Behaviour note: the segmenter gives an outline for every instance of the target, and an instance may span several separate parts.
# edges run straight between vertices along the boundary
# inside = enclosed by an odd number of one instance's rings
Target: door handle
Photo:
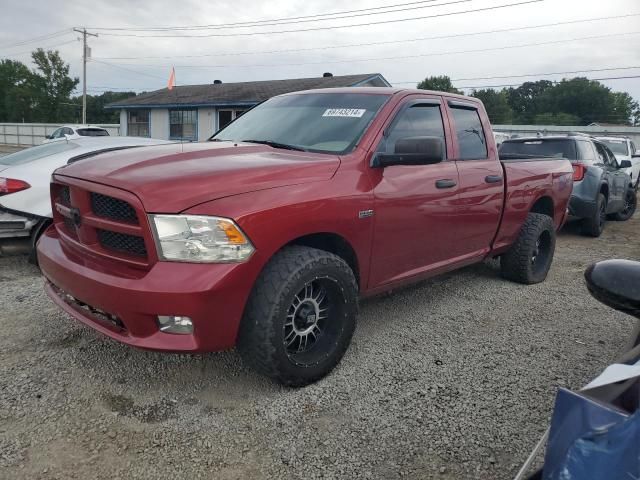
[[[450,179],[440,179],[435,182],[436,187],[439,189],[445,189],[455,187],[457,184],[454,180]]]
[[[501,175],[489,175],[485,177],[485,182],[488,183],[501,183],[503,178]]]

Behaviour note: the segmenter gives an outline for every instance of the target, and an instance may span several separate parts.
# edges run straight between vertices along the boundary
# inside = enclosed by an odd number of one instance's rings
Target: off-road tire
[[[614,214],[613,217],[616,221],[626,221],[630,219],[634,214],[636,210],[637,206],[637,194],[634,188],[628,188],[625,197],[625,205],[624,209]]]
[[[328,374],[340,361],[348,347],[355,329],[358,306],[358,288],[353,271],[343,259],[326,251],[300,246],[290,246],[275,255],[266,266],[256,282],[250,295],[241,324],[237,344],[237,349],[246,363],[259,372],[287,386],[300,387],[315,382]],[[291,358],[283,339],[287,313],[296,294],[309,283],[318,280],[335,283],[334,301],[338,299],[335,318],[331,317],[327,321],[340,322],[325,355],[313,365],[300,365]]]
[[[603,232],[606,221],[606,212],[607,200],[603,193],[599,193],[596,202],[596,207],[594,213],[591,218],[586,218],[582,220],[581,231],[583,235],[594,237],[599,237]]]
[[[516,241],[506,253],[501,256],[500,266],[503,277],[515,282],[525,284],[534,284],[544,281],[551,266],[555,249],[556,235],[555,227],[552,218],[546,215],[537,213],[529,213]]]

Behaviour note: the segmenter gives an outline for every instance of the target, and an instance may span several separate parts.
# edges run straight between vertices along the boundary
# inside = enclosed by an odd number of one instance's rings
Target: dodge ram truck
[[[480,100],[446,93],[388,88],[348,88],[306,91],[278,96],[258,105],[213,135],[209,142],[158,146],[109,153],[58,169],[52,177],[53,224],[40,238],[37,249],[48,295],[68,314],[107,336],[134,347],[173,352],[211,352],[236,347],[246,363],[285,385],[302,386],[321,379],[337,365],[350,343],[355,327],[359,298],[381,293],[489,258],[500,257],[502,276],[527,285],[545,280],[554,255],[556,232],[565,220],[574,171],[568,160],[523,158],[500,161],[488,117]]]

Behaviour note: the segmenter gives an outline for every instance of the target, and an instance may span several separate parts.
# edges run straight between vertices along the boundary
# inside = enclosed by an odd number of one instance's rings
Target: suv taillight
[[[21,180],[0,177],[0,196],[18,192],[27,189],[31,187],[28,183]]]
[[[574,163],[572,164],[573,170],[573,181],[579,181],[583,180],[584,177],[586,172],[586,167],[582,164],[578,163]]]

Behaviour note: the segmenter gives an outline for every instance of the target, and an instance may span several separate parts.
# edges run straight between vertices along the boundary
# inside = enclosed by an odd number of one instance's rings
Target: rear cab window
[[[488,151],[485,133],[478,110],[473,106],[460,105],[455,102],[449,102],[450,110],[453,117],[455,132],[458,144],[459,150],[458,160],[463,160],[486,159],[488,156]]]

